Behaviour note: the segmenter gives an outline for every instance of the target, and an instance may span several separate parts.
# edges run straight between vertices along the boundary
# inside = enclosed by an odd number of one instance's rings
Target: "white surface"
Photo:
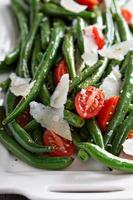
[[[17,160],[9,154],[7,150],[0,144],[0,193],[15,193],[24,195],[29,198],[35,200],[97,200],[128,200],[133,199],[133,194],[132,190],[133,184],[133,175],[124,174],[115,172],[109,172],[105,167],[100,164],[93,161],[92,160],[86,163],[82,163],[76,159],[70,168],[64,171],[52,171],[38,170],[28,166],[20,161]],[[0,0],[0,16],[1,14],[1,9],[3,9],[3,5],[7,4],[8,0]],[[8,26],[7,19],[11,19],[6,17],[7,18],[2,18],[6,21],[5,25],[8,32]],[[96,193],[96,191],[106,191],[104,192]],[[2,34],[3,29],[1,29],[0,34]],[[114,191],[112,192],[106,192],[108,191]],[[0,47],[1,50],[1,44]]]

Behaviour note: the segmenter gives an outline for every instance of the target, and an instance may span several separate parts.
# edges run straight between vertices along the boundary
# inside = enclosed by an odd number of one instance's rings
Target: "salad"
[[[18,158],[31,166],[42,169],[58,170],[63,169],[71,165],[76,156],[84,162],[92,158],[112,169],[133,173],[133,76],[133,16],[132,12],[124,7],[127,1],[109,0],[24,0],[20,2],[19,0],[11,0],[11,8],[15,16],[19,28],[20,36],[17,46],[0,62],[0,72],[10,72],[9,78],[0,84],[1,88],[5,94],[4,105],[0,107],[0,142],[13,154]]]

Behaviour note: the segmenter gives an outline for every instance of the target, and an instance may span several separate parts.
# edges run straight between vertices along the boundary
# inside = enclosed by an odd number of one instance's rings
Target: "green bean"
[[[41,20],[42,19],[42,15],[41,13],[37,13],[35,18],[34,19],[31,29],[25,40],[24,44],[22,46],[21,50],[19,63],[18,67],[18,71],[17,71],[19,75],[19,76],[28,77],[29,77],[28,62],[31,52],[31,51],[35,37],[37,31]]]
[[[68,97],[66,104],[65,103],[65,108],[68,110],[74,110],[75,108],[75,106],[74,101],[69,98]]]
[[[121,15],[120,10],[120,8],[119,10],[116,4],[116,2],[117,1],[113,0],[113,5],[115,10],[114,11],[114,18],[117,24],[121,40],[121,41],[125,41],[131,39],[131,36],[128,25],[123,16]]]
[[[43,7],[43,10],[45,14],[50,15],[56,17],[76,17],[78,16],[83,18],[87,20],[95,18],[95,16],[96,16],[94,12],[88,11],[84,11],[79,13],[75,13],[68,11],[61,7],[53,3],[45,3]]]
[[[133,80],[132,82],[133,76],[133,51],[132,53],[131,51],[130,56],[127,69],[125,75],[125,77],[121,93],[121,97],[117,108],[115,114],[108,127],[108,132],[105,137],[105,146],[110,145],[112,140],[114,136],[114,131],[116,128],[123,120],[128,111],[128,107],[131,101],[131,100],[133,93],[132,86],[133,88]]]
[[[58,5],[60,5],[60,0],[51,0],[49,1]],[[46,2],[44,1],[48,2],[48,0],[43,1]]]
[[[129,104],[129,108],[128,106],[129,112],[133,111],[133,104]]]
[[[41,27],[41,45],[43,50],[46,50],[48,43],[49,45],[50,37],[50,32],[51,34],[50,25],[50,21],[48,17],[44,17],[42,20],[40,27]]]
[[[105,150],[98,146],[91,143],[81,143],[83,144],[79,144],[78,147],[85,150],[90,156],[99,162],[101,162],[101,163],[106,165],[108,167],[112,169],[120,170],[123,171],[133,173],[133,161],[125,159],[122,159],[109,153]]]
[[[68,157],[62,158],[64,157],[41,157],[37,156],[34,154],[32,154],[25,150],[19,145],[8,135],[3,131],[0,131],[0,142],[13,154],[18,158],[24,162],[36,168],[45,169],[57,170],[66,168],[67,167],[70,165],[71,165],[72,161],[73,161],[72,158]]]
[[[87,22],[83,21],[85,20],[80,17],[78,17],[77,22],[77,27],[76,32],[78,44],[79,52],[80,50],[80,54],[81,56],[84,52],[84,47],[83,32],[84,27],[85,29],[86,23]]]
[[[122,74],[124,74],[128,66],[129,62],[130,52],[128,52],[128,53],[125,57],[125,58],[121,64],[120,66],[120,70]]]
[[[1,82],[0,83],[0,89],[1,87],[3,91],[7,91],[10,85],[10,79],[6,79],[5,81]]]
[[[85,122],[85,120],[74,113],[71,112],[67,110],[65,110],[64,113],[64,118],[67,122],[68,121],[69,124],[75,127],[80,128],[84,126]]]
[[[46,78],[46,85],[48,89],[51,93],[53,93],[55,89],[55,84],[53,78],[53,71],[50,71]]]
[[[46,86],[44,83],[40,91],[39,96],[39,97],[41,101],[44,105],[49,105],[50,103],[50,95],[49,91]]]
[[[117,24],[115,22],[115,38],[114,43],[117,44],[115,43],[120,43],[121,41],[120,34],[119,33]]]
[[[88,141],[90,137],[90,134],[86,125],[86,123],[80,130],[78,134],[79,134],[81,141],[84,142]]]
[[[119,14],[117,13],[115,13],[114,16],[116,23],[117,23],[120,36],[121,40],[124,41],[131,39],[131,35],[127,24],[123,17]]]
[[[82,82],[94,73],[96,69],[98,69],[104,62],[105,61],[102,60],[98,61],[95,65],[91,67],[89,66],[84,69],[80,74],[81,75],[76,76],[70,83],[70,87],[69,90],[70,92],[75,88]]]
[[[108,61],[108,59],[105,59],[102,65],[97,69],[96,73],[95,73],[90,77],[89,77],[84,81],[79,84],[78,88],[79,88],[83,89],[89,87],[87,86],[93,85],[99,82],[99,81],[102,77],[103,74],[107,67]]]
[[[105,78],[112,72],[113,68],[114,67],[118,65],[120,65],[121,62],[119,60],[111,59],[109,62],[109,63],[106,70],[105,71],[104,75],[103,73],[103,78]]]
[[[79,149],[78,154],[77,153],[78,158],[82,161],[88,161],[90,158],[89,154],[83,149]]]
[[[37,59],[39,63],[40,63],[43,57],[43,53],[42,52],[38,52]]]
[[[21,126],[14,121],[8,124],[8,126],[9,131],[10,131],[17,142],[23,147],[27,150],[33,153],[37,153],[50,152],[52,151],[52,148],[48,146],[40,146],[35,143],[34,142],[29,134],[22,128],[21,127]],[[9,114],[13,109],[15,104],[16,98],[9,90],[6,96],[6,114]]]
[[[30,152],[35,153],[39,153],[50,152],[52,151],[52,147],[48,146],[41,146],[35,143],[32,138],[24,129],[20,127],[20,125],[15,122],[11,122],[13,123],[9,123],[8,126],[9,130],[12,134],[16,141],[24,148]]]
[[[74,42],[72,33],[69,31],[65,36],[65,38],[63,44],[63,52],[65,59],[67,63],[68,69],[70,76],[71,80],[75,78],[76,76],[75,62],[74,57]]]
[[[26,36],[28,33],[28,27],[27,22],[28,24],[27,19],[23,11],[20,6],[19,2],[16,0],[11,0],[11,3],[13,4],[11,4],[16,17],[18,22],[21,34],[21,41],[24,41]]]
[[[97,145],[104,149],[104,143],[102,133],[100,129],[97,124],[95,119],[94,119],[87,121],[87,127],[89,131],[89,132],[91,135],[96,145]]]
[[[9,69],[8,65],[10,65],[14,63],[17,59],[19,55],[20,49],[20,44],[19,44],[5,57],[4,62],[4,63]],[[13,67],[14,69],[14,66]]]
[[[32,76],[33,78],[37,70],[39,64],[38,59],[38,54],[41,50],[40,37],[38,34],[37,37],[35,41],[34,47],[32,55],[32,59],[31,68]]]
[[[36,13],[40,12],[39,11],[39,1],[41,0],[29,0],[30,4],[30,23],[32,27],[32,24],[36,16]]]
[[[54,28],[52,32],[51,41],[47,50],[43,57],[41,62],[35,75],[34,80],[36,80],[36,81],[30,92],[27,96],[26,99],[22,99],[22,101],[18,104],[14,110],[3,122],[3,124],[9,123],[10,122],[18,116],[28,107],[29,103],[35,99],[39,93],[40,90],[43,83],[46,78],[46,77],[52,66],[56,56],[57,50],[58,50],[63,36],[64,30],[65,29],[64,24],[62,21],[59,21],[54,24]]]
[[[34,120],[32,120],[24,127],[25,131],[30,132],[30,131],[37,130],[40,126],[40,124],[33,119]]]
[[[133,23],[129,24],[129,27],[132,34],[133,34]]]
[[[42,144],[43,130],[41,129],[37,129],[33,131],[31,135],[32,135],[32,137],[34,140],[36,144],[42,145]]]
[[[126,139],[128,135],[129,130],[133,129],[133,112],[131,112],[120,126],[119,125],[115,132],[115,135],[113,139],[111,149],[110,147],[110,152],[116,155],[120,155],[119,154],[122,148],[122,145]]]

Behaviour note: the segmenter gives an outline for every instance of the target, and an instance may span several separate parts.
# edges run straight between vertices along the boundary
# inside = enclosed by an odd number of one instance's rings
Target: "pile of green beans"
[[[128,137],[128,132],[133,129],[133,106],[132,102],[133,92],[133,50],[129,51],[122,62],[118,60],[105,58],[99,55],[99,58],[96,64],[92,66],[88,66],[83,62],[82,56],[85,50],[84,45],[84,31],[85,27],[96,24],[100,27],[103,27],[103,33],[105,41],[105,47],[109,47],[117,43],[131,39],[133,32],[133,25],[127,23],[122,15],[118,6],[116,0],[112,0],[112,5],[110,9],[100,6],[91,11],[87,10],[77,13],[67,10],[60,5],[60,0],[24,0],[21,2],[18,0],[11,0],[11,7],[17,22],[20,38],[18,43],[14,49],[7,55],[4,60],[0,62],[0,73],[14,71],[19,77],[26,78],[30,78],[34,84],[27,96],[20,99],[13,94],[10,89],[11,83],[10,78],[0,83],[0,87],[5,94],[4,106],[0,106],[0,142],[12,153],[18,158],[24,162],[34,167],[42,169],[57,170],[63,169],[69,166],[73,161],[72,156],[60,157],[51,157],[50,153],[54,151],[54,147],[44,145],[43,138],[45,130],[31,115],[26,125],[22,126],[19,122],[18,117],[29,111],[29,105],[32,101],[36,101],[50,107],[51,96],[57,86],[55,82],[55,69],[60,61],[65,60],[70,79],[69,86],[69,90],[67,100],[64,106],[64,120],[68,122],[72,137],[72,143],[75,144],[77,157],[82,161],[87,162],[92,158],[104,164],[110,168],[133,173],[133,162],[118,157],[122,149],[122,145]],[[115,112],[104,133],[100,129],[96,116],[90,119],[85,119],[78,115],[75,104],[75,97],[80,90],[84,91],[87,87],[92,86],[99,88],[104,79],[109,75],[112,70],[118,64],[122,76],[121,81],[122,81],[119,101]],[[77,68],[78,58],[85,67]]]

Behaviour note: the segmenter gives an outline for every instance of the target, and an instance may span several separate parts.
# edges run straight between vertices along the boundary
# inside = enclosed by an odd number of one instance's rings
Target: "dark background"
[[[28,199],[22,196],[16,195],[0,195],[0,200],[28,200]]]

